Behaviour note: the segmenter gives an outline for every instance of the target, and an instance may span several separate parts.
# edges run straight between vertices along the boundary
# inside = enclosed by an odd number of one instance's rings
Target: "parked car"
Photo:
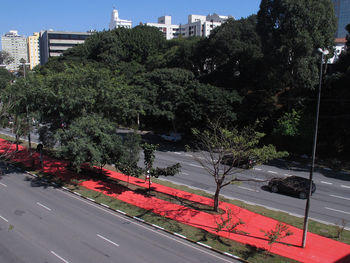
[[[177,142],[182,140],[182,138],[181,134],[172,132],[173,133],[167,134],[163,134],[162,133],[161,138],[167,141],[173,142]]]
[[[269,182],[268,186],[271,191],[272,192],[276,193],[276,192],[289,194],[295,196],[299,197],[301,199],[306,199],[308,195],[309,191],[309,185],[310,187],[309,179],[297,176],[293,176],[289,177],[283,178],[278,178],[276,177],[271,179]],[[311,193],[313,194],[316,190],[316,186],[313,181],[312,184],[312,189]]]
[[[256,164],[256,160],[252,157],[248,157],[243,159],[240,159],[234,158],[232,154],[227,154],[225,155],[224,155],[221,161],[222,164],[229,165],[233,165],[231,166],[247,169],[251,168]]]

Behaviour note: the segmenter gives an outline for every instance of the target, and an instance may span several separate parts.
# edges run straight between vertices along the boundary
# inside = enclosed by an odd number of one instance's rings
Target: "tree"
[[[12,57],[11,56],[7,51],[2,50],[1,52],[0,50],[0,65],[7,65],[12,63],[13,61],[14,63],[14,58]]]
[[[290,110],[293,105],[302,102],[302,92],[306,89],[313,89],[318,82],[318,73],[319,57],[316,50],[321,47],[333,50],[334,38],[336,27],[336,21],[334,12],[332,2],[328,0],[262,0],[258,14],[258,19],[257,30],[261,38],[264,56],[266,83],[268,87],[272,88],[275,92],[282,91],[287,92],[287,103]]]
[[[264,146],[260,146],[260,140],[266,135],[255,130],[254,127],[246,127],[241,130],[236,129],[228,129],[222,126],[219,121],[215,123],[211,123],[210,128],[204,131],[193,129],[193,133],[196,139],[195,148],[199,153],[193,158],[214,178],[216,185],[216,190],[214,196],[214,211],[218,212],[219,202],[219,197],[221,189],[226,186],[235,182],[250,181],[256,182],[258,181],[252,178],[248,179],[240,178],[238,173],[241,171],[240,164],[246,160],[251,158],[255,160],[258,165],[272,159],[281,157],[288,154],[284,152],[278,152],[273,145]],[[228,163],[224,164],[224,158],[229,155],[231,159]]]
[[[57,139],[60,143],[58,150],[58,156],[67,159],[71,162],[72,167],[78,171],[80,171],[81,164],[85,163],[89,163],[90,166],[98,165],[101,169],[106,164],[113,164],[119,161],[122,155],[122,145],[120,137],[115,134],[115,126],[109,121],[96,114],[93,114],[88,116],[75,119],[70,125],[61,128],[57,135]]]
[[[4,89],[5,89],[6,86],[10,84],[13,79],[14,81],[14,75],[7,70],[2,68],[0,68],[0,91]]]
[[[141,173],[141,169],[138,167],[139,155],[141,148],[141,137],[139,134],[135,133],[128,133],[123,140],[122,147],[122,154],[120,159],[118,163],[116,163],[116,167],[122,172],[128,176],[130,176],[129,175],[138,177]]]
[[[151,72],[143,74],[143,75],[136,84],[139,88],[140,97],[144,99],[144,108],[145,115],[143,119],[151,128],[158,130],[167,132],[170,130],[185,132],[189,132],[191,127],[202,127],[206,124],[207,120],[214,119],[219,115],[226,119],[230,122],[236,119],[234,108],[239,102],[240,98],[236,92],[230,92],[223,89],[206,84],[200,83],[195,77],[193,73],[187,70],[178,68],[164,69],[157,69]]]

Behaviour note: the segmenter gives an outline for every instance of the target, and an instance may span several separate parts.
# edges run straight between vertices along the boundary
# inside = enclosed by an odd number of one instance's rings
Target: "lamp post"
[[[305,248],[306,244],[306,238],[308,227],[308,220],[310,205],[310,199],[312,191],[312,182],[314,169],[315,159],[317,140],[318,127],[320,102],[321,94],[322,81],[323,71],[323,65],[324,57],[330,53],[327,49],[322,50],[324,49],[319,48],[318,50],[321,54],[320,72],[319,83],[318,95],[316,113],[316,118],[314,132],[314,137],[312,153],[312,162],[310,170],[309,183],[309,189],[307,197],[305,212],[304,221],[303,237],[302,242],[302,247]]]

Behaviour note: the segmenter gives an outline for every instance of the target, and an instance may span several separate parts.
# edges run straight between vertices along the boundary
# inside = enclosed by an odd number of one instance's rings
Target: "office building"
[[[207,16],[190,14],[188,18],[187,24],[183,24],[177,25],[171,23],[171,16],[163,16],[158,18],[158,23],[146,23],[146,25],[151,26],[157,27],[164,35],[168,39],[176,38],[180,36],[185,37],[199,36],[200,37],[208,37],[213,29],[219,26],[230,18],[235,19],[231,16],[222,16],[215,14],[209,15]]]
[[[114,9],[113,9],[110,23],[109,24],[109,29],[112,30],[116,28],[122,27],[127,28],[131,28],[132,26],[132,21],[120,19],[118,10]]]
[[[28,37],[27,40],[28,59],[28,64],[29,62],[30,69],[32,69],[36,66],[40,64],[40,53],[39,40],[40,34],[37,32],[36,32],[32,34],[34,35]]]
[[[11,64],[7,65],[6,66],[7,69],[13,71],[17,71],[19,66],[21,65],[21,59],[24,59],[26,63],[28,61],[27,50],[27,44],[26,37],[24,36],[18,35],[18,31],[16,30],[11,30],[3,36],[1,37],[2,49],[4,51],[8,52],[10,55],[14,60]]]
[[[54,31],[50,30],[48,31],[42,31],[40,34],[40,64],[43,65],[47,63],[50,57],[56,57],[62,55],[64,51],[77,45],[84,43],[85,39],[91,35],[91,32],[74,32]]]
[[[346,25],[350,24],[350,0],[332,0],[334,6],[335,14],[338,20],[336,36],[336,38],[345,38],[347,34],[346,28],[345,30]]]

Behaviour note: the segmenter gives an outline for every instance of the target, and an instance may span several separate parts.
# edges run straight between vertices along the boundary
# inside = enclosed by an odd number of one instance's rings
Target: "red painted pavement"
[[[253,213],[247,210],[225,202],[220,202],[219,208],[225,211],[229,209],[233,212],[233,216],[235,223],[240,219],[245,223],[235,228],[248,234],[241,234],[229,233],[226,231],[215,232],[216,222],[220,221],[220,215],[215,215],[182,206],[152,197],[145,196],[115,185],[97,180],[88,180],[81,183],[84,187],[100,192],[125,202],[188,225],[203,229],[211,233],[216,234],[246,244],[260,248],[266,249],[270,249],[266,238],[261,230],[268,231],[275,228],[276,220]],[[283,256],[303,262],[346,263],[350,262],[350,246],[346,244],[314,234],[308,232],[307,239],[307,244],[306,248],[301,248],[302,230],[289,225],[289,230],[293,231],[293,235],[285,238],[280,243],[276,243],[271,247],[271,252]],[[70,171],[66,169],[68,163],[64,161],[60,161],[44,156],[44,172],[52,174],[59,177],[64,180],[77,179],[83,179],[83,176]],[[211,199],[154,183],[151,186],[153,191],[157,191],[192,201],[208,205],[214,205]],[[148,187],[149,184],[138,178],[130,177],[113,171],[103,170],[107,175],[117,180],[128,181],[133,184],[143,187]],[[28,152],[21,145],[18,153],[11,155],[11,160],[23,163],[30,168],[31,162],[28,156]],[[11,145],[7,141],[0,139],[0,154],[6,152],[13,152],[15,149],[15,145]],[[38,162],[38,156],[37,152],[34,156]]]

